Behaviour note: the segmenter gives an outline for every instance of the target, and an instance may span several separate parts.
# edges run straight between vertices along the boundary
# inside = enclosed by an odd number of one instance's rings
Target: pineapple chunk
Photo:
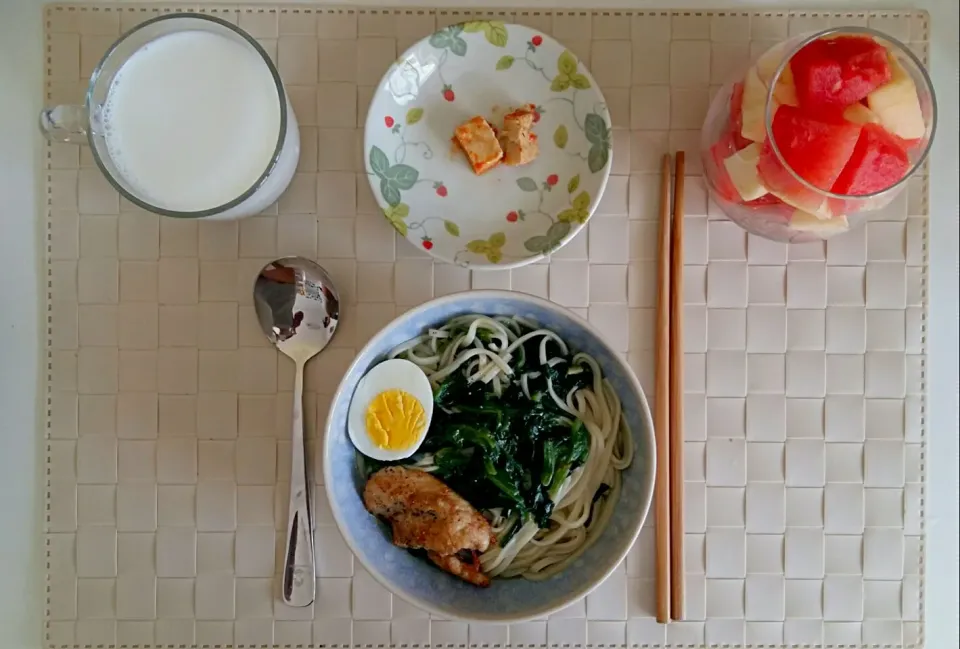
[[[768,89],[778,66],[786,54],[785,44],[781,43],[770,48],[757,60],[756,66],[758,77]],[[783,69],[774,88],[774,97],[781,104],[794,106],[798,105],[795,86],[791,67],[788,63]]]
[[[751,67],[745,78],[742,108],[742,124],[741,135],[745,138],[754,142],[762,142],[765,137],[765,108],[767,89],[760,77],[756,67]]]
[[[808,213],[801,210],[797,210],[791,215],[790,222],[790,227],[795,230],[801,232],[808,232],[816,234],[824,238],[840,233],[845,232],[849,227],[847,219],[845,215],[839,215],[824,219],[817,215]]]
[[[803,212],[822,220],[829,220],[834,216],[829,206],[829,200],[825,200],[813,209],[810,204],[803,204],[803,201],[785,192],[781,192],[771,189],[770,193],[784,203],[794,208],[799,212]]]
[[[745,148],[724,159],[723,163],[732,183],[744,202],[755,200],[767,194],[768,190],[759,179],[757,167],[761,148],[761,144],[754,142]]]
[[[867,105],[878,117],[881,125],[891,133],[907,140],[921,139],[927,132],[915,85],[911,77],[892,54],[887,53],[892,73],[891,80],[867,95]]]
[[[784,57],[786,50],[785,43],[780,43],[765,51],[758,59],[756,65],[759,77],[765,84],[769,84],[778,66]],[[789,65],[784,68],[789,71]]]
[[[843,113],[843,118],[855,124],[878,123],[879,119],[875,113],[862,103],[857,102],[847,107]]]
[[[798,101],[792,71],[790,67],[786,65],[774,88],[774,97],[782,105],[798,106]]]

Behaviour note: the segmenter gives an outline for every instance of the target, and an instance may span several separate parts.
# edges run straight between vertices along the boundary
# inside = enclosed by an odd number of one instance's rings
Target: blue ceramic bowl
[[[653,426],[646,398],[636,376],[590,324],[560,306],[533,296],[509,291],[471,291],[435,299],[411,310],[391,322],[362,349],[346,373],[334,397],[327,422],[324,446],[324,470],[326,489],[334,518],[349,547],[370,574],[388,589],[413,605],[447,618],[477,621],[513,622],[542,617],[581,598],[601,583],[623,560],[642,527],[652,499],[655,471],[655,447]],[[558,333],[572,348],[592,354],[616,390],[634,438],[636,450],[632,465],[622,472],[623,488],[612,518],[596,543],[565,571],[545,581],[535,582],[519,579],[495,579],[489,589],[478,588],[449,575],[391,543],[389,530],[366,511],[361,498],[363,483],[357,469],[355,450],[347,434],[347,416],[352,395],[361,377],[396,345],[417,336],[429,327],[438,326],[453,317],[469,313],[524,316]]]

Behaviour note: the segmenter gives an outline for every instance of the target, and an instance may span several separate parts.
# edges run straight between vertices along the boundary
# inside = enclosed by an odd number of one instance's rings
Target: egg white
[[[348,434],[355,447],[365,456],[381,461],[393,461],[407,458],[414,454],[423,442],[431,423],[433,411],[433,393],[429,381],[421,368],[409,361],[402,359],[391,359],[374,366],[358,383],[352,398],[347,420]],[[367,433],[365,417],[368,408],[373,399],[381,393],[393,389],[402,390],[418,401],[424,410],[425,424],[417,440],[408,448],[401,450],[384,449],[377,446]]]

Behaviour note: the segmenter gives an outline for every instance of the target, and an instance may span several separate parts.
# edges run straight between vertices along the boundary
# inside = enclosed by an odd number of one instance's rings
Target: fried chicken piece
[[[398,466],[391,466],[380,470],[369,477],[364,489],[363,498],[365,506],[372,514],[385,519],[391,524],[393,541],[399,547],[427,550],[429,558],[441,568],[465,580],[480,586],[489,586],[489,580],[480,569],[476,554],[486,551],[496,539],[489,523],[476,509],[442,482],[427,473]],[[464,560],[467,554],[473,561]]]
[[[471,505],[442,482],[428,473],[399,466],[390,466],[375,472],[368,480],[365,486],[363,497],[366,508],[373,514],[387,519],[392,525],[394,542],[397,546],[433,551],[441,555],[452,555],[463,550],[486,551],[495,539],[489,522]]]
[[[481,587],[490,587],[490,578],[481,569],[479,558],[475,552],[470,553],[470,558],[461,558],[463,553],[456,555],[440,555],[434,552],[428,552],[428,558],[440,568],[468,582]]]

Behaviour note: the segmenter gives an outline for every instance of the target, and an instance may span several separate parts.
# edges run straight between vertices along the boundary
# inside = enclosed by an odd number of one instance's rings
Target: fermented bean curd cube
[[[536,135],[530,131],[534,122],[534,114],[531,109],[525,107],[507,114],[504,118],[503,132],[500,137],[500,142],[504,152],[504,163],[515,166],[525,164],[534,160],[539,152],[539,148]]]
[[[485,119],[479,116],[475,116],[455,129],[455,139],[466,155],[475,173],[479,175],[498,165],[503,157],[503,151],[492,127]]]

